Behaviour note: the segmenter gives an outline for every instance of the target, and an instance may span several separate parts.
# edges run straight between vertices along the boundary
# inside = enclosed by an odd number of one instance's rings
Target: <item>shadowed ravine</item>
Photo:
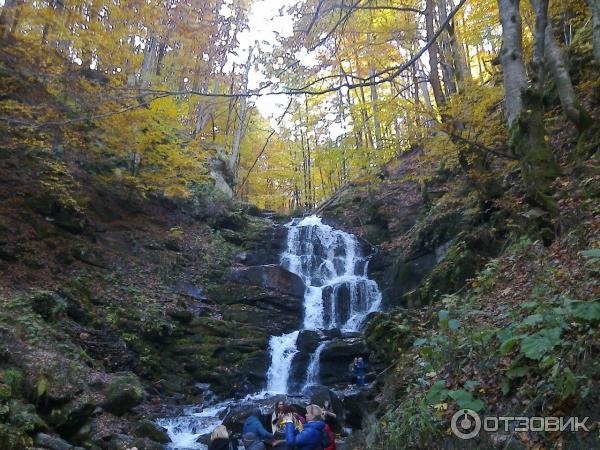
[[[293,397],[295,403],[302,403],[309,388],[323,384],[320,376],[321,368],[321,356],[328,346],[341,339],[355,337],[361,329],[369,313],[377,311],[381,303],[381,294],[376,282],[367,277],[368,263],[372,250],[362,243],[353,235],[324,224],[317,215],[299,219],[294,219],[286,225],[287,235],[285,249],[279,257],[281,266],[300,277],[306,286],[303,303],[304,315],[301,329],[271,337],[269,343],[270,367],[266,368],[267,382],[265,389],[242,399],[231,399],[184,408],[179,416],[159,419],[158,423],[166,428],[172,441],[166,448],[179,450],[188,449],[205,449],[205,445],[197,441],[208,434],[233,410],[255,405],[267,408],[276,396],[288,395]],[[303,342],[310,338],[315,345],[307,345]]]

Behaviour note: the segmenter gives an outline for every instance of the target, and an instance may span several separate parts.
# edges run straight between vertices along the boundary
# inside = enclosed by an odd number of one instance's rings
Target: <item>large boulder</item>
[[[316,331],[312,330],[301,330],[298,336],[296,344],[299,352],[295,354],[292,361],[289,380],[289,387],[292,392],[300,392],[306,380],[307,370],[308,368],[314,353],[319,345],[321,338],[320,334]]]
[[[58,437],[43,433],[38,433],[35,437],[35,442],[36,446],[51,450],[74,450],[78,448],[66,441]]]
[[[349,383],[351,379],[351,375],[349,371],[349,367],[355,356],[363,356],[367,354],[367,348],[363,338],[347,338],[345,339],[335,339],[325,346],[320,355],[320,379],[323,384],[328,385],[332,385],[338,383]]]
[[[342,401],[346,413],[345,420],[347,424],[354,428],[361,429],[363,417],[367,410],[367,406],[366,405],[368,400],[366,392],[364,389],[355,388],[355,389],[345,391]]]
[[[65,405],[60,407],[53,408],[46,420],[48,424],[59,431],[63,435],[69,436],[82,427],[95,409],[97,404],[94,398],[90,395],[83,395],[76,398]]]
[[[136,437],[141,438],[147,438],[155,442],[165,444],[171,442],[171,441],[167,433],[167,430],[154,422],[150,420],[144,419],[134,424],[131,430],[132,434]]]
[[[111,381],[107,388],[106,397],[103,405],[106,410],[117,415],[122,415],[130,410],[141,402],[143,397],[143,388],[137,376],[132,373],[128,373],[118,377]]]
[[[229,275],[229,280],[235,283],[258,286],[265,288],[274,290],[281,293],[302,298],[304,294],[305,288],[304,283],[300,277],[275,264],[264,265],[245,267],[233,267]]]
[[[318,346],[320,341],[320,336],[318,332],[313,330],[301,330],[298,336],[296,344],[299,351],[303,352],[310,353],[314,352]]]

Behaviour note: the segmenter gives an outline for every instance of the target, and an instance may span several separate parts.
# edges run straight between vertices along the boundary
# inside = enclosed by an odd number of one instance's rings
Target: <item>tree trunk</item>
[[[553,33],[552,24],[548,22],[545,29],[545,33],[544,46],[546,55],[546,59],[553,76],[564,113],[567,117],[581,132],[591,125],[592,120],[586,110],[581,106],[577,100],[575,92],[562,50],[556,40]]]
[[[507,113],[509,126],[511,126],[519,116],[523,109],[523,93],[527,86],[527,80],[523,61],[522,40],[522,26],[521,17],[519,9],[519,0],[498,0],[500,16],[503,31],[502,36],[503,42],[500,57],[503,73],[505,97],[505,108]]]
[[[456,90],[461,93],[464,89],[465,80],[470,77],[470,72],[466,64],[465,58],[461,49],[461,46],[456,35],[454,27],[454,19],[447,26],[446,36],[445,61],[449,65],[448,70],[449,82],[453,84],[456,82]],[[438,11],[440,23],[444,23],[447,19],[447,4],[445,0],[438,0]]]
[[[556,212],[555,203],[549,195],[552,183],[559,173],[552,150],[545,140],[545,132],[543,118],[543,106],[541,96],[537,91],[527,88],[527,83],[522,53],[522,26],[518,0],[498,0],[499,9],[503,33],[503,41],[500,59],[502,66],[505,91],[505,107],[507,111],[509,128],[509,146],[518,159],[529,202],[552,213]]]
[[[428,49],[430,70],[430,80],[436,105],[439,109],[445,105],[445,100],[439,76],[439,63],[438,59],[439,47],[435,40]],[[427,40],[432,40],[434,33],[434,15],[433,0],[426,0],[425,19]]]
[[[142,66],[140,72],[140,83],[143,88],[147,87],[150,83],[150,75],[154,72],[153,65],[155,60],[156,46],[156,39],[154,36],[150,36],[146,44]]]
[[[218,79],[213,82],[213,87],[212,94],[215,94],[215,96],[202,98],[200,101],[194,134],[197,135],[203,131],[207,124],[213,112],[216,96],[218,94],[219,86],[219,81]]]
[[[245,117],[247,108],[247,97],[243,96],[240,99],[240,106],[238,122],[232,146],[232,151],[229,162],[229,169],[235,184],[236,174],[236,169],[238,165],[240,150],[240,146],[243,134]],[[242,93],[246,95],[248,88],[248,79],[251,66],[253,52],[254,48],[250,47],[248,51],[248,56],[244,71],[244,84]]]
[[[533,83],[537,91],[541,92],[543,88],[545,79],[544,73],[545,71],[545,60],[544,56],[545,50],[546,30],[548,23],[548,0],[531,0],[533,8],[536,13],[536,20],[534,34],[534,48],[532,62],[534,77]]]
[[[9,37],[13,33],[16,26],[16,19],[18,12],[19,1],[15,0],[5,0],[4,4],[0,12],[0,30],[2,33],[2,38],[5,39]]]
[[[382,149],[382,135],[381,126],[379,118],[378,95],[377,91],[377,87],[374,82],[375,80],[371,78],[370,89],[370,95],[373,115],[373,119],[375,136],[375,147],[378,151]],[[368,67],[369,77],[374,76],[375,71],[370,63],[368,63]]]
[[[589,0],[590,6],[592,13],[592,34],[593,50],[594,56],[598,65],[600,65],[600,0]]]

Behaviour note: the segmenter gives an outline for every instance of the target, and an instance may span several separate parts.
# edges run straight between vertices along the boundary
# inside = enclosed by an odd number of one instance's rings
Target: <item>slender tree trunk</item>
[[[447,36],[444,47],[445,53],[445,61],[448,68],[448,74],[449,82],[453,84],[456,83],[456,92],[463,92],[465,81],[470,76],[461,47],[455,32],[454,24],[454,20],[451,20],[444,35]],[[446,0],[438,0],[438,11],[440,23],[447,21],[447,4]]]
[[[195,127],[194,134],[197,135],[203,131],[207,124],[213,112],[216,96],[201,99],[198,110],[198,114]],[[216,95],[219,90],[219,80],[217,79],[213,81],[213,88],[212,93]]]
[[[545,30],[544,46],[546,55],[546,59],[554,79],[564,113],[571,122],[576,125],[581,132],[590,125],[592,120],[589,115],[577,100],[575,92],[562,50],[556,40],[553,33],[552,24],[548,21]]]
[[[502,37],[503,41],[500,59],[502,65],[505,97],[505,108],[507,113],[509,126],[511,126],[519,116],[523,110],[523,93],[527,86],[527,81],[523,59],[522,40],[522,26],[521,17],[519,9],[519,0],[498,0],[500,16],[503,32]]]
[[[373,114],[373,118],[375,137],[375,147],[378,151],[382,149],[382,132],[379,115],[379,109],[378,102],[379,100],[377,91],[377,87],[374,82],[373,78],[370,84],[370,95]],[[372,76],[375,72],[372,65],[369,63],[368,69],[369,73],[369,76]]]
[[[140,83],[142,87],[147,87],[150,83],[150,75],[154,72],[153,65],[155,60],[156,46],[156,39],[154,36],[150,36],[147,41],[144,53],[144,57],[141,68],[140,73]]]
[[[363,127],[367,140],[367,141],[372,149],[376,149],[375,148],[373,137],[370,127],[368,114],[366,106],[366,99],[364,90],[363,86],[360,86],[359,91],[360,95],[359,97],[359,101],[361,109],[362,117]]]
[[[428,49],[430,72],[430,80],[436,105],[439,108],[443,107],[445,103],[445,98],[443,93],[439,75],[439,59],[438,61],[439,46],[435,40],[432,45]],[[434,9],[433,0],[426,0],[425,20],[426,28],[426,33],[428,41],[432,39],[434,34]]]
[[[600,0],[588,0],[589,2],[592,13],[592,34],[593,50],[594,56],[598,65],[600,65]]]
[[[243,134],[245,118],[247,107],[247,98],[243,95],[240,99],[240,105],[238,122],[232,146],[232,151],[229,162],[229,168],[235,183],[236,175],[236,167],[238,166],[240,151],[240,147]],[[251,68],[252,56],[254,48],[250,47],[247,60],[244,71],[244,79],[242,92],[246,95],[248,88],[248,81],[250,69]]]

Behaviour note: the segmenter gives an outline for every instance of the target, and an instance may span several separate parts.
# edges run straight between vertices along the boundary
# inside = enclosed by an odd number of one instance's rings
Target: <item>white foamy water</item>
[[[307,286],[304,301],[304,329],[340,328],[344,331],[358,331],[366,315],[380,307],[381,295],[376,282],[367,278],[368,258],[363,255],[358,239],[353,235],[324,224],[320,218],[313,215],[300,220],[296,219],[288,224],[287,249],[281,254],[281,265],[301,277]],[[340,302],[340,287],[345,287],[348,292],[346,301]],[[344,314],[340,314],[341,306],[348,311]],[[328,302],[324,302],[324,295],[328,295]],[[325,322],[325,316],[330,319]]]
[[[223,402],[212,407],[203,409],[195,407],[185,408],[181,416],[158,419],[157,423],[161,426],[167,429],[167,432],[172,442],[166,446],[167,449],[188,450],[205,450],[207,446],[195,441],[201,436],[211,433],[214,428],[221,423],[220,414],[227,409],[229,403]]]
[[[221,425],[221,418],[228,409],[257,400],[262,400],[269,397],[268,393],[264,392],[248,395],[242,399],[234,400],[227,400],[210,407],[204,408],[194,406],[188,407],[183,409],[183,413],[179,416],[158,419],[157,423],[161,426],[167,429],[167,432],[172,442],[166,445],[165,449],[170,450],[206,450],[207,446],[196,441],[200,437],[211,433],[217,425]]]
[[[296,344],[297,339],[299,334],[299,330],[280,336],[271,336],[269,345],[271,357],[271,365],[267,373],[267,392],[274,393],[287,393],[287,389],[290,370],[293,358],[298,351]]]
[[[319,330],[336,328],[350,332],[359,330],[368,314],[379,309],[381,302],[381,295],[376,282],[367,278],[368,258],[363,253],[358,239],[353,235],[324,224],[320,218],[314,215],[300,219],[295,219],[286,225],[288,230],[286,250],[281,254],[280,262],[283,267],[301,277],[307,287],[304,296],[304,311],[303,330]],[[270,341],[271,363],[268,373],[268,392],[286,394],[288,390],[289,372],[294,355],[298,351],[293,332],[282,336],[272,337]],[[318,382],[320,361],[319,357],[325,346],[322,342],[310,359],[306,377],[307,384],[314,384]]]
[[[307,373],[305,387],[313,386],[319,383],[320,356],[322,352],[326,345],[326,343],[324,342],[320,344],[312,355],[307,369]]]

